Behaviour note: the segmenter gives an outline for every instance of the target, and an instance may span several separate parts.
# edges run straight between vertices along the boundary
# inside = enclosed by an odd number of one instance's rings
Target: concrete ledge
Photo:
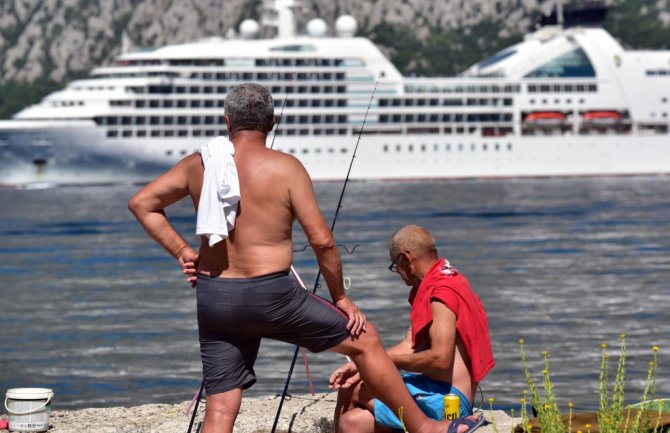
[[[122,407],[85,409],[73,411],[55,411],[51,413],[50,420],[51,427],[48,433],[187,433],[190,416],[182,415],[189,402],[177,404],[151,404],[127,408]],[[284,433],[330,433],[332,425],[332,418],[336,400],[336,393],[324,393],[315,395],[295,395],[285,401],[277,431]],[[280,400],[279,396],[278,397],[244,398],[234,432],[239,433],[263,433],[270,432]],[[509,432],[520,419],[513,419],[501,411],[491,412],[487,410],[483,413],[489,422],[494,418],[498,433]],[[492,424],[486,424],[477,431],[483,433],[496,433]],[[203,404],[194,424],[193,433],[202,419],[204,406]]]

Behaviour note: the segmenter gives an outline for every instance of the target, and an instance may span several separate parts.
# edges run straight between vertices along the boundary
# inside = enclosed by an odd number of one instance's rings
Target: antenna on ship
[[[130,40],[126,31],[124,30],[122,34],[122,54],[127,54],[130,50]]]
[[[557,21],[557,25],[562,28],[564,25],[563,1],[564,0],[557,0],[556,7]]]

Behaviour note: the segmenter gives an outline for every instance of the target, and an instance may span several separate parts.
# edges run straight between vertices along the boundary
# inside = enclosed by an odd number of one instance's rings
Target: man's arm
[[[132,197],[128,204],[129,209],[142,226],[149,236],[162,246],[165,250],[178,259],[191,247],[169,222],[164,211],[166,207],[180,200],[189,194],[188,170],[191,165],[195,162],[199,163],[200,157],[198,153],[185,158],[168,171],[147,185]]]
[[[388,350],[389,355],[394,363],[399,369],[426,374],[436,371],[443,371],[452,369],[454,364],[456,337],[456,315],[441,302],[435,301],[430,303],[433,316],[433,321],[430,327],[429,334],[431,342],[431,347],[423,351],[415,352],[411,349],[411,334],[407,334],[404,340],[398,345]]]
[[[342,269],[339,252],[334,238],[319,208],[310,178],[303,166],[295,159],[295,166],[292,175],[293,180],[290,190],[290,201],[295,216],[306,234],[308,242],[314,251],[322,274],[325,280],[334,303],[349,317],[348,329],[355,337],[366,329],[365,317],[355,304],[347,297],[344,290]]]

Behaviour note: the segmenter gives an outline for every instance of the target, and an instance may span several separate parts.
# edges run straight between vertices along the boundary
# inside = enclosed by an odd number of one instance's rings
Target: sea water
[[[388,237],[405,223],[426,226],[437,238],[439,253],[466,275],[487,309],[496,366],[482,385],[484,407],[492,396],[497,407],[514,407],[527,387],[521,367],[518,339],[525,338],[531,372],[540,380],[543,351],[547,351],[559,403],[574,402],[576,410],[596,409],[602,343],[606,343],[615,364],[621,334],[627,335],[627,401],[640,400],[654,344],[660,347],[657,394],[667,396],[670,391],[670,308],[670,177],[600,178],[394,182],[353,182],[348,185],[335,232],[341,250],[345,275],[352,279],[350,295],[379,329],[387,346],[401,340],[408,325],[408,290],[397,274],[389,273]],[[127,201],[140,186],[120,185],[0,191],[0,390],[17,387],[45,387],[55,390],[54,409],[185,401],[191,398],[201,380],[194,292],[185,282],[175,260],[148,238],[127,210]],[[259,382],[244,394],[255,396],[281,394],[294,348],[282,343],[264,341],[255,367]],[[327,391],[327,376],[345,359],[338,354],[307,354],[316,391]],[[195,244],[193,207],[185,200],[167,209],[174,226]],[[315,188],[322,209],[329,222],[334,212],[342,183],[318,183]],[[311,249],[295,253],[295,266],[310,290],[317,270]],[[308,393],[309,385],[303,362],[299,356],[289,393]],[[305,235],[295,226],[295,249],[305,247]],[[317,293],[327,296],[325,287],[318,287]]]

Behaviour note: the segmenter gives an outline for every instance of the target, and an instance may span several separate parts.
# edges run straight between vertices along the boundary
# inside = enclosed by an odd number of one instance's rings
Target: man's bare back
[[[292,262],[292,226],[296,217],[314,227],[316,234],[325,229],[325,222],[318,209],[309,177],[300,163],[292,156],[266,148],[263,137],[256,137],[253,132],[242,131],[234,138],[235,159],[240,185],[240,200],[235,227],[228,239],[211,247],[204,236],[201,241],[198,271],[203,274],[217,277],[242,278],[257,276],[282,271],[288,271]],[[199,155],[194,155],[185,161],[190,195],[197,211],[203,179],[204,169]],[[313,219],[321,220],[321,224]]]

